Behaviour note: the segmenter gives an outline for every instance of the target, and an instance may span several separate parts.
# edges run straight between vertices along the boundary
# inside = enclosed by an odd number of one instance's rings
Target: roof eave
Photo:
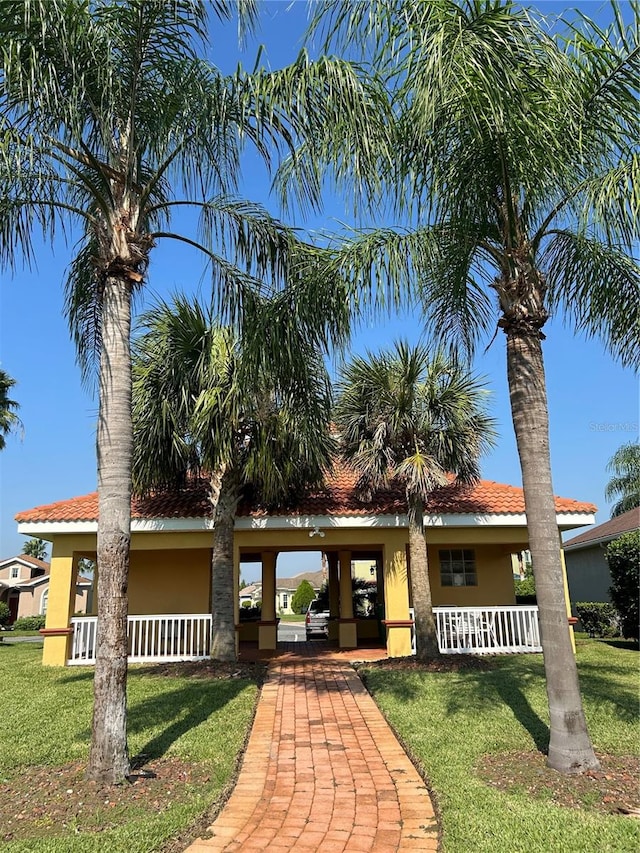
[[[311,539],[314,529],[385,528],[408,528],[407,514],[363,515],[340,514],[336,515],[265,516],[245,516],[236,518],[235,530],[309,530]],[[435,515],[425,515],[425,527],[527,527],[525,513],[443,513]],[[213,524],[211,518],[179,518],[131,519],[131,533],[166,532],[206,532],[212,530]],[[27,535],[35,535],[47,540],[61,534],[97,534],[97,520],[70,521],[38,521],[18,522],[18,532]],[[569,530],[593,524],[595,520],[594,513],[582,511],[578,512],[560,512],[556,515],[559,530]]]

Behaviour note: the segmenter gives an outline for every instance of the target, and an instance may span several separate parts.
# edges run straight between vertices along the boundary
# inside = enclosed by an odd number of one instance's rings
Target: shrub
[[[514,582],[516,602],[519,605],[536,605],[537,601],[535,583],[532,567],[528,562],[525,569],[525,577],[522,579],[515,579]]]
[[[4,626],[8,623],[10,616],[10,610],[8,605],[4,602],[0,602],[0,625]]]
[[[21,617],[14,622],[13,627],[16,630],[30,630],[35,631],[45,627],[46,616],[42,615],[36,615],[38,616]]]
[[[611,603],[605,602],[577,602],[575,606],[584,631],[588,633],[590,637],[613,637],[619,635],[618,616],[616,609]]]
[[[295,614],[299,614],[307,611],[309,604],[316,598],[316,594],[311,584],[306,580],[302,580],[291,599],[291,608]]]
[[[638,641],[640,637],[640,586],[639,575],[640,553],[640,531],[633,531],[624,534],[609,544],[605,552],[610,571],[612,583],[609,589],[609,593],[620,617],[620,626],[623,636]]]

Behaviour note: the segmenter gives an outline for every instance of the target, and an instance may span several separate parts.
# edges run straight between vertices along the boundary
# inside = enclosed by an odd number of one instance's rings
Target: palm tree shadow
[[[158,730],[139,750],[133,761],[136,765],[164,756],[172,745],[188,732],[205,722],[246,689],[248,682],[244,679],[233,679],[217,680],[208,682],[202,679],[194,679],[186,685],[137,701],[130,701],[127,718],[127,728],[131,736],[149,729]],[[91,732],[86,732],[87,738]]]
[[[471,707],[504,704],[510,708],[515,718],[528,733],[538,751],[547,755],[550,737],[549,727],[534,709],[521,686],[522,674],[511,673],[507,668],[500,667],[499,669],[482,672],[470,672],[452,696],[447,707],[448,713],[452,714],[463,709],[467,710]]]
[[[159,758],[167,752],[172,745],[188,732],[205,722],[219,711],[246,688],[247,682],[243,680],[233,679],[206,684],[199,680],[172,691],[151,697],[131,706],[129,713],[129,731],[133,734],[166,721],[166,726],[142,746],[139,752],[146,760]]]

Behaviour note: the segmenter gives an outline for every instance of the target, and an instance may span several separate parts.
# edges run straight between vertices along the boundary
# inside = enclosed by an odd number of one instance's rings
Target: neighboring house
[[[342,648],[353,648],[381,629],[376,620],[360,620],[353,614],[352,565],[376,568],[377,606],[388,655],[401,656],[411,654],[412,632],[408,527],[404,489],[380,491],[364,504],[356,491],[357,474],[338,463],[324,488],[301,500],[296,507],[272,512],[246,503],[239,505],[234,537],[235,602],[239,613],[239,566],[247,562],[261,563],[261,621],[252,627],[260,649],[276,649],[278,608],[284,609],[282,595],[296,590],[288,587],[277,598],[277,558],[280,551],[323,551],[326,561],[331,615],[330,636]],[[511,555],[529,547],[522,488],[482,480],[473,487],[461,488],[452,483],[435,491],[424,510],[433,604],[450,613],[459,607],[516,607]],[[132,498],[131,546],[128,594],[131,618],[159,624],[164,614],[197,616],[205,626],[211,595],[212,520],[206,480],[178,491]],[[43,661],[49,665],[64,665],[82,644],[71,645],[81,628],[72,624],[77,566],[82,557],[95,560],[98,506],[96,493],[22,511],[17,517],[19,532],[52,542],[51,581]],[[565,498],[555,498],[559,531],[582,527],[594,522],[595,505]],[[236,612],[239,642],[251,638]],[[91,646],[93,635],[88,634],[84,648]]]
[[[292,598],[302,581],[307,580],[311,585],[317,595],[326,577],[323,571],[313,572],[304,572],[290,578],[276,578],[275,597],[275,606],[277,614],[293,614],[291,603]],[[241,608],[244,602],[249,601],[252,607],[262,600],[262,582],[257,582],[240,590],[239,598]]]
[[[640,528],[640,508],[635,508],[590,529],[564,542],[565,561],[571,604],[575,615],[575,602],[610,602],[609,589],[611,579],[608,564],[605,557],[605,549],[609,543],[623,534]]]
[[[50,563],[31,556],[23,554],[0,561],[0,600],[6,602],[10,611],[9,625],[13,624],[17,618],[47,614],[50,582]],[[91,609],[91,595],[92,581],[78,576],[74,607],[74,613],[85,613]]]

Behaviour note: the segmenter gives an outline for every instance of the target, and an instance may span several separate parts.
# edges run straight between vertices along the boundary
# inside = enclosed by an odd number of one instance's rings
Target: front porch
[[[509,654],[541,651],[538,621],[538,608],[533,606],[501,606],[497,607],[434,607],[440,652],[444,654]],[[128,616],[129,663],[141,663],[202,660],[209,657],[211,646],[211,614],[150,614]],[[347,653],[334,641],[301,641],[296,643],[275,643],[274,648],[260,649],[257,643],[246,642],[240,644],[240,657],[273,656],[283,653],[309,656]],[[67,660],[67,665],[91,665],[95,663],[95,643],[97,616],[75,617],[71,620],[70,656]],[[357,660],[368,659],[387,656],[386,645],[381,639],[379,643],[369,642],[349,651],[350,656]]]

